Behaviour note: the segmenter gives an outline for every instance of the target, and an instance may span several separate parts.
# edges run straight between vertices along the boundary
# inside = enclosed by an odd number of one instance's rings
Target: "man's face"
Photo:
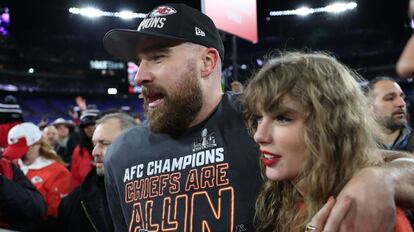
[[[65,137],[69,136],[69,129],[67,125],[63,124],[60,124],[56,125],[56,130],[57,128],[59,138],[62,139],[67,138]]]
[[[136,82],[143,87],[144,110],[147,115],[149,128],[156,133],[166,133],[173,136],[181,134],[197,116],[202,106],[202,92],[199,80],[200,76],[197,65],[197,53],[189,43],[179,43],[175,41],[156,39],[147,39],[142,42],[138,49],[139,70],[136,76]]]
[[[53,126],[48,126],[44,128],[43,132],[43,136],[46,141],[47,142],[52,146],[54,146],[56,143],[58,139],[58,133],[57,129]]]
[[[106,153],[108,146],[112,143],[115,138],[119,136],[122,130],[121,129],[120,124],[118,119],[112,118],[105,122],[98,125],[95,130],[93,134],[92,139],[94,146],[92,153],[94,163],[96,167],[96,171],[98,175],[103,176],[104,174],[104,157]]]
[[[374,98],[373,109],[375,115],[379,121],[384,127],[393,132],[403,127],[407,124],[407,116],[406,105],[404,99],[405,96],[399,85],[395,82],[390,80],[383,80],[377,82],[373,87],[373,94]]]

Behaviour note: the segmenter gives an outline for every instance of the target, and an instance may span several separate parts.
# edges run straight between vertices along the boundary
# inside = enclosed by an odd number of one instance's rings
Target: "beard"
[[[407,121],[402,119],[396,119],[391,116],[387,116],[380,119],[380,123],[386,128],[390,131],[393,132],[400,129],[405,127],[407,123]]]
[[[143,92],[150,91],[159,93],[163,95],[163,105],[157,109],[151,110],[148,109],[148,98],[144,97],[144,110],[147,116],[149,128],[153,133],[163,133],[168,134],[173,137],[176,137],[182,134],[188,127],[192,121],[194,121],[202,106],[202,92],[195,70],[195,63],[188,65],[188,70],[182,74],[185,78],[180,78],[181,82],[177,83],[178,89],[174,92],[167,93],[165,89],[157,85],[143,86]]]

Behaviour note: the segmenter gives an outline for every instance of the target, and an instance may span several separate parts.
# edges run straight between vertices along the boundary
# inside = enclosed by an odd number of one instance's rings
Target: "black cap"
[[[6,96],[2,104],[0,101],[0,122],[1,124],[5,123],[14,122],[22,122],[23,120],[23,113],[15,97],[10,95]]]
[[[82,112],[82,113],[80,117],[80,123],[79,127],[82,128],[86,127],[87,125],[91,125],[95,124],[96,121],[98,117],[100,112],[97,108],[88,106],[88,107],[89,108]]]
[[[142,21],[136,30],[114,29],[107,32],[103,39],[103,45],[108,52],[115,57],[127,61],[136,61],[136,47],[142,38],[147,37],[158,37],[176,39],[185,42],[190,42],[217,49],[222,60],[224,57],[224,46],[218,31],[214,23],[208,16],[197,10],[184,4],[166,4],[154,8]]]

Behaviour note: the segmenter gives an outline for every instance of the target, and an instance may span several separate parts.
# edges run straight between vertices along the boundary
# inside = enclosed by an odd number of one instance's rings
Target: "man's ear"
[[[202,54],[202,61],[201,76],[204,77],[208,77],[215,69],[218,63],[218,61],[220,58],[217,50],[213,48],[208,48],[204,50]]]

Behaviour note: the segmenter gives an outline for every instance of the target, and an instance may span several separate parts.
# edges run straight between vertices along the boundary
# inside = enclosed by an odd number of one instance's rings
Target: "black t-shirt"
[[[178,138],[173,138],[165,134],[155,134],[150,132],[147,126],[140,126],[129,130],[118,138],[110,147],[105,158],[105,182],[110,209],[116,231],[253,231],[254,201],[262,183],[258,163],[258,148],[248,134],[236,105],[234,95],[225,94],[215,112],[205,121],[190,129],[183,135]]]

